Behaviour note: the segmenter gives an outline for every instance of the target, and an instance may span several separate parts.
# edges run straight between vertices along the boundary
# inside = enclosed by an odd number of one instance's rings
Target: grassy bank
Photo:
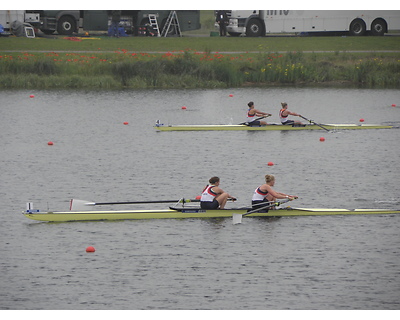
[[[252,85],[260,86],[273,85],[311,85],[320,84],[362,86],[370,88],[400,88],[400,53],[383,51],[400,50],[399,37],[394,36],[376,37],[279,37],[253,38],[186,37],[178,38],[152,38],[130,37],[117,39],[97,36],[86,38],[53,37],[32,39],[11,37],[0,39],[0,88],[54,88],[97,89],[142,88],[213,88],[236,87]]]
[[[400,86],[400,62],[397,55],[356,54],[352,53],[306,54],[299,52],[280,53],[234,54],[207,53],[188,50],[183,52],[171,52],[160,54],[118,52],[112,53],[37,53],[9,54],[0,56],[0,87],[5,88],[97,88],[107,89],[128,88],[211,88],[238,87],[247,85],[306,84],[319,84],[323,83],[346,84],[371,88],[396,88]]]

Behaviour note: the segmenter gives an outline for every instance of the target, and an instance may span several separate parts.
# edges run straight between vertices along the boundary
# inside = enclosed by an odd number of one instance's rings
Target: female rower
[[[209,179],[209,184],[205,187],[202,193],[200,201],[200,205],[202,209],[224,209],[226,203],[229,197],[233,201],[237,200],[219,187],[220,181],[219,177],[213,177]]]
[[[300,121],[288,120],[288,115],[297,116],[301,117],[301,115],[297,113],[289,111],[287,108],[287,103],[283,102],[285,103],[281,103],[282,107],[282,108],[279,112],[279,116],[282,124],[285,125],[292,125],[292,126],[297,125],[299,126],[303,124]]]
[[[268,205],[268,202],[274,203],[278,199],[287,199],[292,200],[297,198],[297,196],[290,195],[278,192],[272,189],[275,183],[275,176],[266,174],[265,179],[266,183],[260,186],[254,191],[252,199],[252,208],[255,209]],[[268,209],[266,209],[258,212],[268,212]]]
[[[256,126],[267,125],[267,122],[265,121],[255,120],[255,117],[262,117],[271,116],[271,114],[260,111],[256,109],[255,110],[254,101],[253,103],[252,101],[248,103],[248,107],[249,107],[247,114],[247,122],[249,126]]]

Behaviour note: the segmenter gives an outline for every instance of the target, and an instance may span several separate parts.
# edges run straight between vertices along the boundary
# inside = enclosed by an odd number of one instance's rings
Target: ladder
[[[157,33],[157,37],[160,37],[160,33],[158,24],[156,15],[154,14],[149,14],[148,16],[150,25]]]
[[[179,23],[176,11],[170,11],[169,15],[163,28],[161,35],[163,37],[168,37],[166,36],[170,33],[173,35],[177,35],[181,37],[181,32]]]

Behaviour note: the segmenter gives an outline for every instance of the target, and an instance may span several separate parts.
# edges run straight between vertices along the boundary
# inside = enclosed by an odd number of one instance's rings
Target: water
[[[230,219],[205,219],[59,223],[39,223],[27,219],[20,214],[29,200],[40,210],[67,210],[70,197],[98,202],[191,198],[197,196],[212,175],[221,176],[221,187],[239,199],[235,206],[248,205],[253,191],[268,173],[276,175],[276,190],[300,196],[292,205],[298,207],[399,209],[400,151],[399,146],[400,130],[265,132],[156,132],[152,127],[157,118],[166,124],[238,123],[244,121],[245,107],[251,99],[257,108],[274,114],[271,121],[277,122],[280,102],[287,101],[290,109],[321,123],[357,123],[361,117],[367,123],[400,122],[400,108],[391,105],[400,105],[400,90],[391,90],[274,88],[269,89],[117,91],[109,92],[39,91],[0,91],[1,174],[0,205],[1,224],[0,309],[26,310],[93,309],[128,310],[151,309],[252,309],[261,310],[302,309],[400,309],[400,240],[398,234],[400,221],[398,216],[350,216],[282,218],[277,220],[245,219],[241,225],[233,225]],[[85,253],[88,245],[96,247],[96,253]]]

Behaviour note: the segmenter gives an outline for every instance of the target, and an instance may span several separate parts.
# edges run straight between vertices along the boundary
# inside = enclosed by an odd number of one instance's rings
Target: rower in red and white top
[[[297,113],[289,111],[287,108],[288,107],[287,103],[283,102],[285,103],[281,103],[282,107],[283,108],[279,111],[279,115],[281,123],[284,125],[300,126],[303,125],[302,122],[298,121],[290,120],[288,118],[289,115],[302,117],[301,116],[301,115]]]
[[[226,202],[230,197],[233,201],[237,200],[219,187],[220,181],[219,177],[213,177],[209,179],[209,184],[205,187],[202,193],[200,201],[200,205],[202,209],[224,209]]]
[[[290,195],[283,193],[277,192],[272,188],[275,183],[275,177],[272,175],[266,175],[265,178],[266,183],[258,187],[254,192],[252,198],[252,208],[255,209],[265,206],[268,207],[268,203],[274,204],[277,199],[288,199],[292,200],[298,197],[296,196]],[[264,208],[261,212],[268,212],[268,208]]]
[[[260,120],[256,120],[256,116],[258,117],[262,117],[271,116],[271,114],[260,111],[256,109],[255,110],[254,102],[250,101],[252,102],[247,103],[249,108],[247,112],[247,122],[249,126],[256,126],[267,125],[267,122],[265,121]]]

